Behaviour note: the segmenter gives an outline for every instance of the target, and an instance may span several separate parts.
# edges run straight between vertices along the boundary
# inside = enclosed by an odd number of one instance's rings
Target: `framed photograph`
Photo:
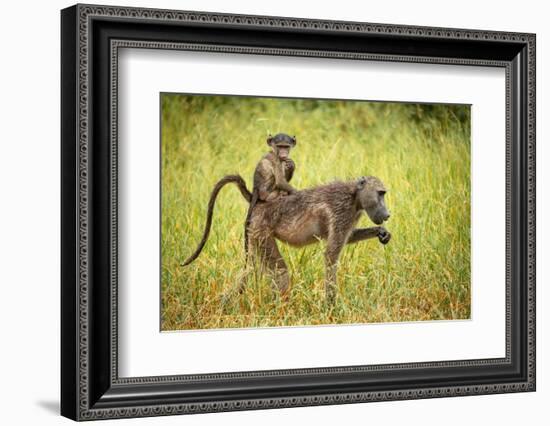
[[[74,420],[84,420],[535,391],[535,34],[531,34],[87,5],[76,5],[61,11],[62,91],[62,152],[61,413]]]

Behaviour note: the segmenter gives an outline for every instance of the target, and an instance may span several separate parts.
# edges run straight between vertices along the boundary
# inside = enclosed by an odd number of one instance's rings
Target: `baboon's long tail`
[[[250,203],[252,195],[246,186],[246,183],[240,175],[228,175],[217,182],[212,191],[208,205],[206,223],[203,236],[196,250],[186,261],[181,264],[181,266],[187,266],[198,257],[205,245],[210,232],[214,207],[217,196],[221,189],[228,183],[235,183],[238,187],[245,200]]]

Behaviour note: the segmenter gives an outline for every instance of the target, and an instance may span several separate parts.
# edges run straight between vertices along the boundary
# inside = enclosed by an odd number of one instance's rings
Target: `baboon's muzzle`
[[[386,211],[382,213],[377,215],[373,218],[372,217],[373,222],[377,225],[381,225],[390,218],[390,213]]]
[[[290,147],[288,146],[279,146],[278,149],[278,154],[281,159],[285,160],[287,159],[289,155]]]

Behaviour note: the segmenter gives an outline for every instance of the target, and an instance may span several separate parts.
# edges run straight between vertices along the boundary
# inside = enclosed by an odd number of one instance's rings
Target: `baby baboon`
[[[289,183],[294,173],[295,167],[295,163],[289,158],[290,150],[296,146],[296,137],[281,133],[273,136],[269,135],[267,139],[267,144],[273,149],[269,153],[265,154],[257,165],[254,173],[252,197],[250,203],[245,222],[245,252],[248,253],[248,228],[252,212],[258,202],[265,201],[271,201],[282,195],[289,195],[296,191]]]
[[[377,237],[382,244],[388,244],[392,235],[380,224],[389,219],[390,215],[385,205],[384,196],[387,190],[378,178],[369,175],[350,182],[335,182],[330,184],[299,191],[287,196],[257,204],[250,216],[248,244],[255,259],[271,273],[281,294],[285,295],[288,291],[290,283],[287,267],[277,247],[276,239],[293,246],[299,247],[317,242],[321,239],[326,241],[325,259],[326,269],[325,287],[328,300],[333,301],[335,296],[337,264],[339,256],[344,245]],[[239,176],[228,176],[217,184],[210,200],[205,232],[199,248],[184,264],[188,264],[198,256],[207,239],[211,224],[211,215],[216,195],[224,184],[231,182],[237,184],[244,198],[250,203],[252,196]],[[377,226],[354,229],[364,211]]]

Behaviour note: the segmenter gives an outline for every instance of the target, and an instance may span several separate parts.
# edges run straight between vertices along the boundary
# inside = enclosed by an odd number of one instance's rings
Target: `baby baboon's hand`
[[[380,242],[381,243],[385,245],[386,244],[390,241],[391,237],[391,236],[390,232],[385,229],[384,227],[380,227],[378,234],[378,238]]]

